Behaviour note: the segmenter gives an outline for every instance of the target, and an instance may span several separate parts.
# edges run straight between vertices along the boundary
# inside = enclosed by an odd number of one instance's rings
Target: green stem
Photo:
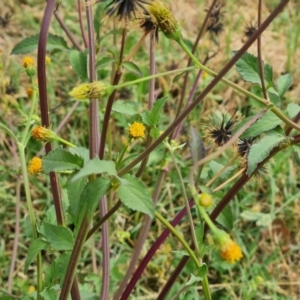
[[[176,160],[174,153],[168,146],[167,148],[169,149],[174,165],[175,168],[179,177],[181,187],[187,211],[188,218],[189,220],[191,233],[193,242],[195,246],[195,251],[201,264],[202,264],[202,260],[201,258],[200,251],[198,243],[196,236],[195,230],[192,217],[191,210],[187,196],[185,187],[181,173],[177,163]]]
[[[166,219],[160,214],[156,211],[155,210],[155,215],[157,219],[167,227],[172,233],[172,234],[176,236],[176,237],[183,246],[193,260],[197,267],[200,268],[201,266],[201,264],[197,258],[194,252],[187,243],[181,235]]]
[[[183,246],[199,269],[202,265],[202,264],[197,258],[194,252],[189,246],[176,229],[161,215],[156,211],[155,210],[155,215],[157,219],[165,225],[176,237]],[[211,296],[210,292],[208,279],[206,275],[204,275],[202,280],[201,282],[204,294],[206,300],[211,300]]]
[[[157,78],[173,74],[178,73],[189,71],[197,68],[194,66],[189,66],[191,67],[187,67],[180,69],[173,70],[157,74],[152,74],[154,75],[144,77],[139,79],[127,82],[117,85],[113,86],[113,88],[118,89],[129,86],[135,84],[150,80],[151,79]]]
[[[285,123],[297,130],[300,131],[300,126],[292,121],[293,120],[288,119],[279,108],[275,107],[270,101],[262,98],[246,90],[234,83],[224,77],[220,80],[237,91],[246,96],[252,98],[264,106],[269,109],[275,114]],[[185,44],[182,39],[176,40],[179,44],[192,60],[195,64],[196,66],[210,75],[214,77],[216,77],[218,74],[213,71],[200,63],[198,60],[191,52]]]
[[[32,229],[32,234],[35,241],[38,237],[38,234],[36,228],[36,220],[35,218],[33,205],[30,192],[28,175],[27,171],[27,167],[25,155],[25,146],[21,143],[17,143],[20,156],[20,160],[22,172],[23,180],[28,210],[31,225]],[[38,297],[42,289],[43,284],[42,273],[42,262],[41,253],[39,252],[37,256],[37,291]]]
[[[24,147],[26,146],[29,139],[29,132],[33,115],[36,108],[37,100],[37,88],[34,83],[33,79],[32,77],[31,82],[33,88],[33,92],[31,104],[31,108],[29,113],[24,131],[23,131],[21,143]]]
[[[56,140],[70,147],[77,147],[77,146],[64,139],[57,136],[55,139]]]

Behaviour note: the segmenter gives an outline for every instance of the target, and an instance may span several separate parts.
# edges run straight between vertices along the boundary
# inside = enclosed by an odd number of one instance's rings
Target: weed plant
[[[238,4],[216,1],[194,3],[201,20],[195,42],[184,29],[184,23],[175,17],[168,4],[157,0],[67,1],[59,3],[54,0],[44,2],[41,23],[37,25],[28,17],[27,23],[35,33],[16,43],[11,52],[12,56],[22,55],[22,65],[9,65],[2,54],[0,74],[2,79],[0,94],[3,114],[0,124],[2,141],[1,197],[3,201],[1,239],[1,299],[103,299],[296,299],[299,294],[296,262],[299,255],[297,225],[299,186],[296,175],[299,170],[300,140],[300,108],[296,98],[286,96],[293,85],[293,76],[286,72],[281,75],[262,59],[265,30],[283,22],[289,8],[299,8],[298,2],[257,0],[256,17],[244,25],[239,37],[243,42],[242,47],[232,48],[230,40],[234,24],[228,20]],[[286,70],[293,72],[291,56],[297,51],[300,30],[294,30],[287,48]],[[7,11],[0,18],[0,27],[9,28],[12,12]],[[223,60],[219,67],[213,67],[220,56]],[[285,267],[287,278],[280,275]],[[238,74],[233,75],[234,66]]]

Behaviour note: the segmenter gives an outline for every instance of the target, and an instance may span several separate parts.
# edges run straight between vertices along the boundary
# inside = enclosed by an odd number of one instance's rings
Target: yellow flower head
[[[85,83],[81,84],[73,89],[69,94],[72,97],[78,100],[82,100],[90,98],[101,98],[106,95],[110,94],[113,90],[113,87],[109,83],[100,81],[95,81],[91,83]]]
[[[230,263],[235,263],[235,261],[239,261],[243,256],[241,249],[230,237],[227,233],[222,230],[216,229],[218,230],[214,232],[214,241],[219,249],[221,258],[225,260]]]
[[[177,40],[181,38],[180,29],[180,27],[177,21],[174,16],[170,11],[170,10],[166,8],[162,2],[158,1],[154,1],[152,2],[147,7],[149,12],[152,18],[150,18],[156,22],[153,23],[157,23],[157,25],[167,38]]]
[[[55,133],[53,131],[41,126],[37,126],[33,128],[31,132],[32,137],[37,140],[47,142],[51,141],[57,137]]]
[[[23,67],[27,69],[27,68],[31,68],[34,67],[34,61],[32,57],[25,57],[23,60]]]
[[[28,168],[28,172],[31,174],[36,174],[40,172],[42,172],[42,161],[41,159],[37,157],[33,157],[29,163]]]
[[[49,65],[51,62],[51,58],[48,56],[46,56],[45,59],[46,65]]]
[[[144,138],[145,136],[145,129],[146,129],[144,125],[143,124],[138,122],[134,122],[134,123],[130,125],[129,130],[129,136],[136,139],[137,138]]]

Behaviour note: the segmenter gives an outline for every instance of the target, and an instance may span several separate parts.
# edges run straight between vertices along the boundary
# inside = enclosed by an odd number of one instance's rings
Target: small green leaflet
[[[147,189],[143,183],[139,179],[134,176],[130,175],[125,175],[123,178],[126,180],[127,184],[121,185],[117,191],[117,193],[122,203],[129,208],[147,214],[152,218],[154,217],[154,213],[155,211],[153,202],[151,197]]]
[[[291,119],[297,116],[297,115],[300,111],[300,106],[298,104],[294,103],[290,103],[290,105],[289,103],[286,109],[288,115]]]
[[[69,152],[73,154],[74,155],[76,155],[82,157],[84,161],[84,165],[85,164],[90,160],[89,155],[89,150],[87,148],[81,147],[71,147],[70,149],[69,147]]]
[[[88,56],[88,52],[87,51],[81,52],[76,50],[72,50],[69,54],[69,59],[72,67],[80,79],[80,80],[84,82],[88,80],[87,65]]]
[[[88,176],[94,174],[101,174],[105,173],[112,176],[117,176],[117,172],[116,170],[115,163],[112,161],[101,160],[97,157],[92,160],[89,161],[78,173],[73,176],[72,181],[73,182],[83,177]]]
[[[282,123],[282,120],[277,117],[273,112],[269,111],[268,111],[259,119],[249,128],[243,133],[242,137],[245,138],[255,137],[259,135],[264,132],[266,132],[276,127]]]
[[[139,105],[135,102],[131,101],[118,100],[113,103],[112,110],[119,113],[131,116],[134,115],[139,114],[138,107],[139,109]]]
[[[42,160],[42,164],[44,173],[48,174],[52,171],[66,171],[78,169],[82,167],[84,162],[83,158],[82,158],[67,151],[60,147],[53,150],[45,156]]]
[[[286,136],[275,131],[271,131],[265,136],[257,142],[252,145],[249,152],[248,157],[248,161],[247,176],[251,176],[254,171],[259,163],[263,161],[270,153],[274,147],[278,146],[280,142],[284,141],[286,138]]]
[[[40,231],[42,235],[46,238],[51,247],[58,251],[65,250],[71,250],[73,249],[74,241],[73,234],[70,229],[62,226],[56,225],[51,224],[46,222],[43,222],[42,226],[40,227]]]
[[[27,38],[23,40],[14,47],[11,53],[12,54],[23,54],[31,52],[37,49],[39,37],[39,35],[35,35]],[[48,36],[46,49],[48,50],[46,51],[55,50],[68,51],[69,49],[65,40],[61,37],[56,35],[50,34]]]
[[[102,58],[98,61],[96,65],[96,69],[102,68],[106,66],[107,65],[111,64],[111,63],[115,62],[115,59],[110,57],[104,57]]]
[[[138,66],[132,62],[126,61],[127,62],[123,62],[122,65],[124,68],[130,72],[135,74],[139,76],[143,76],[142,72]]]
[[[236,68],[239,73],[244,80],[258,85],[261,86],[260,72],[259,69],[258,58],[255,56],[251,54],[246,52],[242,56],[237,62],[236,64]],[[270,87],[274,85],[273,82],[273,71],[271,66],[263,63],[264,69],[264,73],[265,85]],[[234,56],[235,55],[237,51],[232,51],[232,56]]]
[[[95,210],[97,205],[99,204],[99,200],[100,200],[102,196],[104,196],[110,187],[110,180],[104,177],[99,177],[101,178],[96,178],[96,179],[87,183],[84,189],[80,198],[80,202],[86,203],[86,207],[87,215],[88,219],[91,219]]]
[[[300,145],[299,144],[295,144],[294,146],[293,144],[293,151],[297,153],[298,155],[299,160],[300,158]]]
[[[40,239],[36,239],[31,243],[29,248],[28,251],[25,263],[25,267],[24,268],[26,273],[30,265],[35,259],[38,253],[42,250],[43,250],[47,249],[48,245],[44,240]]]
[[[142,116],[143,123],[151,127],[157,126],[160,120],[160,115],[161,111],[163,108],[167,99],[167,97],[163,97],[154,102],[154,104],[152,109],[153,110],[144,112],[141,116]]]
[[[45,288],[40,294],[43,298],[45,300],[57,300],[57,292],[53,287],[49,289],[47,288]]]
[[[217,222],[229,230],[232,230],[233,226],[233,217],[232,210],[230,206],[231,205],[227,205],[222,211],[220,215],[217,218]]]
[[[288,90],[291,86],[293,82],[293,78],[291,74],[285,74],[281,76],[277,79],[277,84],[278,92],[281,99]]]

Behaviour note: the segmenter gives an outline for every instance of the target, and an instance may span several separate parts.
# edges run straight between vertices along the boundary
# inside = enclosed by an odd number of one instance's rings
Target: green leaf
[[[259,119],[249,128],[243,133],[242,137],[245,138],[255,137],[259,135],[264,132],[266,132],[276,127],[282,123],[282,120],[277,117],[273,112],[269,111],[268,111]]]
[[[204,262],[202,265],[198,270],[198,275],[201,279],[205,276],[207,275],[207,270],[208,272],[207,266]]]
[[[107,65],[111,64],[111,63],[115,62],[115,59],[110,57],[104,57],[98,61],[96,65],[96,69],[102,68],[106,66]]]
[[[113,103],[112,110],[119,113],[131,116],[139,113],[138,109],[139,105],[136,103],[132,101],[131,101],[118,100]]]
[[[155,139],[159,137],[160,133],[159,129],[155,127],[154,127],[152,128],[151,128],[150,132],[150,136]]]
[[[76,50],[72,50],[69,54],[69,59],[72,67],[80,79],[80,80],[84,82],[88,80],[88,76],[87,69],[88,71],[87,65],[88,57],[88,53],[87,51],[81,52]]]
[[[151,111],[147,111],[142,114],[142,119],[145,124],[152,127],[158,125],[158,124],[160,120],[160,114],[163,107],[167,99],[167,97],[163,97],[154,102],[154,103],[153,107]]]
[[[70,149],[69,147],[69,152],[74,155],[76,155],[82,158],[83,158],[84,162],[85,165],[90,159],[89,158],[89,149],[82,147],[71,147]]]
[[[217,217],[217,222],[226,228],[230,230],[233,228],[233,217],[232,210],[229,204],[222,210],[221,214]]]
[[[182,72],[178,74],[174,77],[172,82],[175,83],[188,71],[183,71],[185,72]]]
[[[30,246],[27,253],[27,257],[25,262],[25,266],[24,268],[26,273],[28,269],[28,268],[32,262],[33,262],[40,251],[43,250],[47,249],[48,245],[44,240],[40,239],[35,239],[30,245]]]
[[[191,157],[192,155],[193,164],[195,165],[197,162],[205,157],[205,149],[203,141],[200,135],[197,130],[193,127],[190,127],[191,138],[190,143]]]
[[[72,250],[74,245],[74,239],[71,230],[65,227],[57,225],[55,225],[45,222],[44,221],[40,229],[41,234],[46,238],[51,247],[58,251],[65,250]]]
[[[268,135],[267,135],[251,146],[248,156],[248,161],[247,176],[251,176],[254,171],[259,163],[263,161],[269,154],[274,147],[278,146],[278,144],[286,139],[285,135],[280,134],[275,131],[273,131],[268,133]]]
[[[43,290],[40,294],[42,296],[44,300],[57,300],[57,291],[55,289],[51,288],[49,289],[47,288]]]
[[[277,80],[277,85],[278,91],[280,98],[283,98],[284,95],[288,90],[291,86],[293,82],[293,78],[291,74],[287,74],[280,76]]]
[[[299,160],[300,158],[300,145],[298,144],[296,144],[292,146],[294,153],[295,151],[298,155]]]
[[[286,109],[287,112],[289,117],[292,119],[300,112],[300,106],[298,104],[294,103],[290,103],[290,105],[289,103]]]
[[[192,273],[191,276],[189,280],[188,279],[188,283],[187,281],[184,286],[189,286],[194,284],[195,283],[201,282],[202,280],[202,278],[194,275]],[[206,266],[205,264],[200,267],[202,268],[204,266]],[[207,267],[206,268],[207,270]]]
[[[89,161],[78,173],[73,176],[72,181],[73,182],[83,177],[85,177],[94,174],[101,174],[105,173],[109,175],[116,176],[117,176],[117,172],[116,170],[115,163],[112,161],[101,160],[97,157],[92,160]]]
[[[260,72],[259,69],[258,58],[255,56],[247,52],[243,54],[243,56],[237,61],[236,66],[236,68],[239,73],[244,80],[258,85],[261,86]],[[265,84],[267,86],[273,86],[273,71],[271,66],[263,63]],[[233,51],[231,56],[235,55],[237,51]]]
[[[37,49],[39,37],[39,35],[35,35],[27,38],[23,40],[14,47],[11,53],[12,54],[23,54],[31,52]],[[50,34],[49,35],[47,41],[46,49],[49,51],[52,50],[60,50],[64,51],[69,49],[65,40],[61,37],[56,35]]]
[[[54,285],[57,282],[58,278],[60,282],[60,286],[61,286],[65,277],[66,270],[70,259],[71,253],[69,252],[65,252],[67,253],[62,254],[54,260],[48,268],[46,268],[45,273],[45,287],[49,287]]]
[[[73,183],[72,178],[70,178],[67,184],[67,192],[70,205],[69,204],[69,209],[68,209],[72,217],[75,224],[76,229],[77,228],[79,216],[82,209],[83,204],[81,200],[81,196],[85,186],[87,182],[87,178],[83,177]]]
[[[44,173],[48,174],[52,171],[62,171],[73,170],[78,169],[83,166],[83,162],[84,162],[83,158],[82,158],[77,155],[75,155],[59,147],[53,150],[42,159],[42,164]]]
[[[126,61],[128,62],[123,62],[122,65],[124,68],[132,73],[133,73],[139,76],[143,76],[143,74],[139,67],[134,63],[132,62]]]
[[[102,196],[104,196],[110,187],[111,183],[109,179],[104,177],[99,177],[101,178],[96,178],[96,179],[87,183],[82,194],[81,201],[84,203],[86,203],[88,219],[91,219],[96,208]]]
[[[126,185],[121,185],[117,191],[119,197],[123,204],[131,209],[147,214],[152,218],[154,217],[154,211],[155,211],[153,202],[151,197],[147,189],[143,183],[137,178],[131,175],[126,175],[122,177],[128,181]]]

